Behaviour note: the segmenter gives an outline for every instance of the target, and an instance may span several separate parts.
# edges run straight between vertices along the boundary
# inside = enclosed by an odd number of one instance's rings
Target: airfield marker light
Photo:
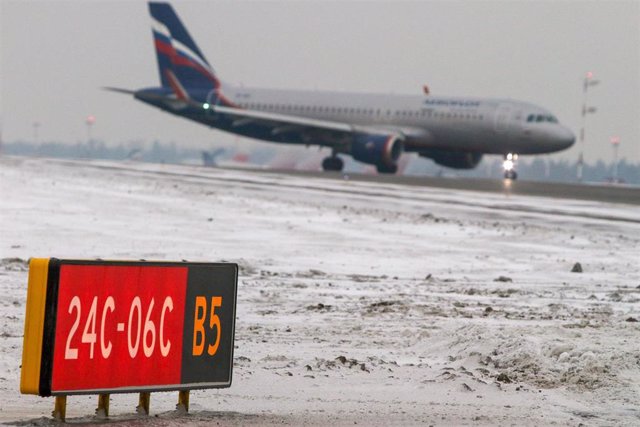
[[[594,79],[594,73],[590,71],[591,72],[587,72],[585,80],[585,86],[592,86],[597,85],[600,81],[596,79]]]

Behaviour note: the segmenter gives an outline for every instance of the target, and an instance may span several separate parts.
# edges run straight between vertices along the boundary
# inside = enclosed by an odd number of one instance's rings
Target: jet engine
[[[395,173],[397,170],[397,162],[404,150],[404,145],[401,139],[394,135],[374,134],[360,134],[355,136],[351,144],[351,151],[350,153],[355,160],[365,163],[375,165],[379,173]]]
[[[427,151],[423,151],[419,153],[420,156],[430,158],[437,164],[451,168],[458,169],[473,169],[478,165],[482,158],[482,153],[438,150],[429,150]]]

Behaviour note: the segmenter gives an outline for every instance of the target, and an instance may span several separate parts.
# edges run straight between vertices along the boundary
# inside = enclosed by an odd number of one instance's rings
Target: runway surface
[[[280,170],[265,170],[263,172],[285,174],[303,177],[318,177],[341,180],[347,179],[364,182],[375,182],[393,184],[462,190],[546,197],[570,199],[599,201],[611,203],[622,203],[640,205],[640,187],[636,186],[595,184],[591,183],[579,184],[572,184],[552,182],[518,181],[476,178],[446,178],[419,176],[384,175],[366,174],[353,174]]]
[[[640,421],[640,361],[638,354],[640,279],[637,263],[640,246],[640,223],[637,204],[541,197],[422,185],[404,185],[389,177],[379,182],[365,182],[368,178],[239,170],[142,163],[68,161],[1,157],[0,162],[0,386],[0,423],[49,426],[53,400],[18,394],[29,257],[221,261],[236,262],[240,265],[233,381],[230,389],[193,391],[190,415],[175,413],[176,393],[153,393],[150,418],[135,416],[136,395],[112,395],[110,421],[95,419],[96,396],[70,396],[67,415],[72,423],[165,426],[364,425],[608,425],[637,426]],[[578,261],[583,273],[571,272]]]

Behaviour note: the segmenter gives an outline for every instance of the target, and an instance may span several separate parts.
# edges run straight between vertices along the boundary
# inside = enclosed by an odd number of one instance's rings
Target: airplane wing
[[[349,124],[341,122],[323,120],[268,112],[215,105],[211,105],[207,108],[231,121],[231,126],[239,130],[245,126],[256,126],[261,128],[273,139],[278,139],[278,135],[287,136],[290,142],[292,136],[298,136],[298,144],[316,144],[331,147],[349,143],[350,137],[356,134],[378,134],[382,133],[402,139],[400,133]],[[173,96],[145,92],[142,97],[146,99],[152,99],[169,103],[176,103],[200,109],[204,106],[187,95],[180,95],[179,91],[173,88]],[[119,93],[136,95],[141,92],[113,87],[102,87],[106,90]]]
[[[215,112],[232,119],[232,127],[239,128],[243,126],[260,126],[270,133],[273,138],[287,134],[289,141],[292,135],[299,135],[301,144],[315,144],[338,148],[341,144],[348,144],[355,135],[377,135],[384,134],[399,140],[404,140],[404,135],[400,132],[340,122],[267,112],[214,105],[209,107]]]

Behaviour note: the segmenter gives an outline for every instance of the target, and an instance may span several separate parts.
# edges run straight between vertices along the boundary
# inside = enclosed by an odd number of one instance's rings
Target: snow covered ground
[[[0,423],[48,425],[54,399],[19,395],[19,383],[28,257],[232,261],[240,263],[234,379],[231,389],[192,391],[190,415],[173,413],[177,393],[152,394],[150,420],[134,416],[137,395],[113,395],[110,421],[127,425],[273,425],[277,424],[312,425],[640,425],[640,234],[640,211],[634,206],[459,191],[275,175],[257,171],[239,171],[163,165],[65,161],[5,157],[0,159]],[[75,423],[91,423],[97,400],[96,396],[69,397],[67,416]],[[583,273],[570,272],[576,261],[582,263]]]

